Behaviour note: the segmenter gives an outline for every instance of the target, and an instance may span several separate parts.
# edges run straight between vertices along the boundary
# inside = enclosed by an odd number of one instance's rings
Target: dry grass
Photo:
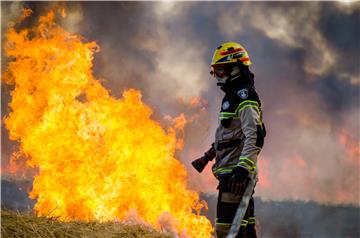
[[[37,217],[31,214],[27,213],[22,214],[7,210],[1,210],[1,237],[6,238],[66,238],[102,238],[106,237],[113,238],[117,237],[126,238],[170,238],[170,236],[165,235],[140,225],[126,225],[119,223],[110,222],[108,223],[86,222],[82,222],[78,221],[74,222],[60,222],[55,220],[42,217]]]

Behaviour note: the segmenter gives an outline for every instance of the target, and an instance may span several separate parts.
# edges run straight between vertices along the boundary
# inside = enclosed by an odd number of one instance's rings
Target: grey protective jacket
[[[221,110],[219,114],[219,125],[216,131],[214,145],[216,152],[216,161],[212,168],[214,175],[218,178],[224,176],[230,175],[234,167],[239,166],[245,168],[251,173],[257,173],[257,161],[258,155],[264,143],[265,129],[262,120],[262,115],[261,102],[253,86],[249,85],[242,85],[226,92],[225,96],[222,101]]]

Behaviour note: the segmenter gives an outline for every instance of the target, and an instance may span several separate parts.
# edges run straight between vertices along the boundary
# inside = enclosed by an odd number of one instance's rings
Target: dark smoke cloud
[[[102,51],[95,56],[94,69],[96,77],[105,79],[105,85],[114,97],[119,97],[124,89],[134,87],[143,91],[143,99],[154,109],[154,118],[161,121],[165,115],[176,116],[183,112],[192,121],[185,129],[185,147],[178,155],[188,169],[190,186],[202,191],[215,191],[216,181],[212,176],[209,168],[200,176],[191,168],[190,161],[203,153],[213,141],[222,94],[209,74],[208,66],[214,49],[223,41],[238,41],[246,47],[254,64],[251,69],[255,72],[256,86],[263,101],[268,133],[260,161],[260,178],[257,195],[265,199],[285,200],[292,199],[313,200],[329,203],[351,203],[359,205],[359,154],[349,155],[349,142],[359,146],[359,30],[357,26],[360,9],[358,2],[347,5],[341,3],[321,2],[283,3],[273,2],[111,2],[67,2],[68,16],[62,23],[70,31],[77,32],[89,40],[96,40]],[[6,164],[13,148],[7,138],[7,134],[2,129],[2,164]],[[2,86],[2,118],[8,111],[6,104],[9,100],[9,88]],[[50,7],[48,3],[24,3],[33,8],[36,14],[40,14]],[[188,104],[193,97],[201,97],[204,102],[194,107]],[[341,132],[348,137],[345,144],[338,142]],[[3,12],[10,8],[12,3],[2,3]],[[10,15],[1,19],[6,23],[11,19]],[[5,30],[2,26],[2,35]]]

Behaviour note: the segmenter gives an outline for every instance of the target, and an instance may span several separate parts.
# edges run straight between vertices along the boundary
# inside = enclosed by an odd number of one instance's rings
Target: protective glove
[[[206,166],[209,161],[214,160],[212,159],[216,156],[216,152],[213,143],[211,147],[207,152],[205,152],[203,156],[197,159],[192,162],[193,167],[200,173],[201,173]]]
[[[248,170],[242,167],[235,167],[232,172],[232,175],[228,181],[228,188],[229,188],[231,193],[242,196],[246,188],[247,184],[249,180],[248,176],[249,174]]]

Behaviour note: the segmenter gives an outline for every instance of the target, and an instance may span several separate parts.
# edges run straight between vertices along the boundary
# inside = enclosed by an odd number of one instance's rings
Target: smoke
[[[255,72],[256,88],[263,102],[265,122],[267,126],[268,134],[259,162],[260,179],[256,194],[264,199],[281,200],[295,199],[310,200],[327,203],[350,203],[358,205],[359,197],[359,77],[359,31],[356,26],[359,13],[359,3],[352,3],[348,5],[318,2],[295,3],[203,2],[109,2],[100,4],[95,2],[78,3],[68,2],[64,6],[68,15],[62,23],[68,30],[77,32],[90,40],[95,40],[102,50],[95,56],[94,71],[114,97],[119,97],[124,89],[132,87],[142,90],[145,102],[153,107],[155,119],[166,123],[166,118],[174,118],[183,113],[187,121],[184,133],[184,149],[178,152],[178,156],[188,169],[190,186],[202,192],[216,192],[216,181],[211,174],[210,164],[200,176],[191,167],[190,161],[202,155],[213,141],[222,94],[209,74],[208,66],[214,49],[223,41],[238,41],[246,47],[254,64],[251,69]],[[2,3],[2,36],[10,19],[14,19],[23,3]],[[6,131],[2,129],[2,168],[6,167],[8,159],[16,144],[9,142]],[[51,7],[53,3],[26,3],[37,15]],[[10,89],[2,86],[2,118],[8,113],[7,105]]]
[[[220,30],[226,35],[230,37],[234,37],[244,33],[250,29],[254,29],[258,30],[271,40],[278,42],[286,47],[302,50],[303,54],[301,62],[306,73],[312,76],[319,76],[330,73],[336,73],[342,79],[350,81],[353,84],[359,85],[360,81],[359,73],[354,75],[347,72],[346,68],[339,66],[338,62],[344,60],[344,55],[333,47],[330,42],[326,39],[319,26],[321,20],[324,4],[317,2],[310,3],[302,3],[268,4],[259,4],[245,3],[232,8],[224,14],[220,14],[218,25],[227,27],[220,27]],[[359,9],[359,4],[355,3],[352,9]]]
[[[158,3],[132,3],[126,4],[122,3],[104,4],[95,8],[91,3],[83,6],[84,10],[92,17],[82,23],[82,32],[89,37],[96,38],[101,47],[102,51],[95,59],[95,71],[109,81],[112,91],[121,91],[121,87],[137,87],[143,90],[148,100],[154,104],[159,103],[159,96],[164,97],[163,103],[177,101],[180,97],[188,101],[191,97],[199,97],[209,86],[203,76],[208,69],[207,62],[203,60],[207,47],[190,35],[193,33],[187,29],[174,32],[169,25],[181,18],[182,7],[178,3],[160,2]],[[114,19],[102,15],[105,11]],[[120,12],[120,16],[115,17]],[[100,21],[105,23],[100,25]]]
[[[156,29],[160,34],[160,38],[154,37],[145,38],[143,34],[147,34],[145,29],[140,34],[135,36],[135,45],[141,45],[144,40],[145,47],[142,49],[151,54],[156,65],[153,74],[148,76],[152,82],[156,82],[151,91],[156,95],[164,91],[173,92],[167,96],[177,98],[181,97],[187,100],[192,97],[199,97],[203,92],[208,90],[209,86],[203,76],[208,69],[208,63],[203,60],[207,47],[194,37],[192,33],[189,29],[181,29],[175,33],[170,27],[167,27],[169,20],[173,21],[182,17],[181,11],[181,6],[178,7],[179,3],[172,3],[162,2],[153,7],[155,13]],[[153,45],[154,47],[149,48],[145,45]],[[173,9],[177,9],[174,14]],[[147,26],[146,29],[151,28]]]
[[[19,2],[11,2],[13,3],[3,4],[2,3],[1,12],[1,22],[2,20],[1,29],[3,33],[10,25],[14,23],[15,20],[21,16],[23,7],[23,3]],[[4,36],[2,33],[2,38],[1,36],[2,41],[4,40]]]

